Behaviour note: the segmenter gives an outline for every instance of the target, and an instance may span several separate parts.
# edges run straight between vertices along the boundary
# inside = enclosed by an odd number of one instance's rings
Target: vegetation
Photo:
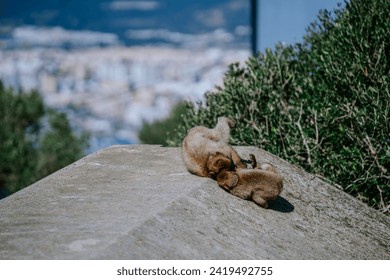
[[[145,144],[159,144],[164,146],[168,145],[167,139],[181,121],[181,115],[185,113],[187,108],[186,107],[186,103],[178,103],[173,109],[169,117],[162,120],[151,123],[145,123],[139,132],[138,136],[141,141]]]
[[[77,136],[73,133],[65,113],[59,113],[45,107],[42,98],[37,91],[26,93],[20,90],[16,92],[12,89],[4,87],[3,83],[0,80],[0,122],[1,126],[0,133],[0,198],[4,197],[25,187],[59,169],[77,160],[83,156],[83,151],[86,146],[87,140],[87,135]]]
[[[352,0],[333,12],[321,11],[317,20],[308,27],[306,35],[301,43],[285,46],[277,45],[274,51],[269,50],[248,59],[245,66],[234,64],[229,67],[225,77],[223,86],[212,92],[206,93],[204,103],[187,104],[187,110],[181,115],[182,119],[174,133],[168,137],[167,143],[176,146],[180,144],[188,128],[197,125],[214,126],[218,115],[233,116],[238,121],[231,140],[233,144],[258,146],[295,164],[302,166],[309,172],[321,175],[340,185],[347,192],[385,213],[390,213],[390,115],[390,0]]]

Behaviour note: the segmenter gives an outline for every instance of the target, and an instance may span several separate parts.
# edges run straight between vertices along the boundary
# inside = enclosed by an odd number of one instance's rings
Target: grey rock
[[[390,219],[321,179],[260,149],[252,147],[236,147],[239,153],[246,159],[251,152],[255,154],[259,162],[270,162],[276,166],[284,178],[284,188],[280,198],[273,202],[270,209],[263,209],[251,201],[242,200],[224,191],[213,180],[192,175],[187,172],[181,160],[179,148],[168,148],[144,145],[113,146],[90,155],[26,188],[0,201],[0,259],[390,259]]]

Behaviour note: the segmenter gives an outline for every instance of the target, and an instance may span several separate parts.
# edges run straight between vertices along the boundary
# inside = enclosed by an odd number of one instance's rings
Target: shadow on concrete
[[[268,208],[272,210],[285,213],[289,213],[293,211],[294,210],[294,206],[287,200],[280,196],[278,196],[275,200],[271,201],[268,202],[269,206]]]

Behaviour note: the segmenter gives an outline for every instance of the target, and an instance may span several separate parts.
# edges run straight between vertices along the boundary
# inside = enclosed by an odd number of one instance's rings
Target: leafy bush
[[[41,97],[38,92],[34,91],[27,93],[20,91],[16,92],[9,88],[5,88],[0,80],[0,159],[0,198],[17,191],[61,168],[77,160],[83,156],[83,150],[86,146],[87,141],[86,134],[79,137],[73,133],[65,114],[56,112],[46,108]]]
[[[389,115],[390,103],[390,0],[352,0],[333,12],[321,11],[316,22],[310,25],[302,43],[287,46],[277,45],[274,51],[268,50],[249,59],[244,67],[233,63],[226,73],[223,86],[215,91],[206,93],[204,103],[188,104],[186,112],[182,116],[182,123],[168,141],[170,145],[179,146],[188,128],[197,125],[214,126],[218,115],[232,116],[238,121],[232,135],[232,143],[238,145],[252,145],[260,147],[291,162],[302,166],[309,172],[321,175],[342,186],[344,190],[385,213],[390,212],[390,128]]]

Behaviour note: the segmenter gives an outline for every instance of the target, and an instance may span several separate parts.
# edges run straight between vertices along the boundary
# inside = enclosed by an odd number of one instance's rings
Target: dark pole
[[[251,37],[252,53],[254,55],[258,52],[257,39],[258,32],[257,27],[257,19],[258,15],[257,14],[257,9],[258,1],[261,1],[259,0],[251,0],[251,23],[252,33]]]

